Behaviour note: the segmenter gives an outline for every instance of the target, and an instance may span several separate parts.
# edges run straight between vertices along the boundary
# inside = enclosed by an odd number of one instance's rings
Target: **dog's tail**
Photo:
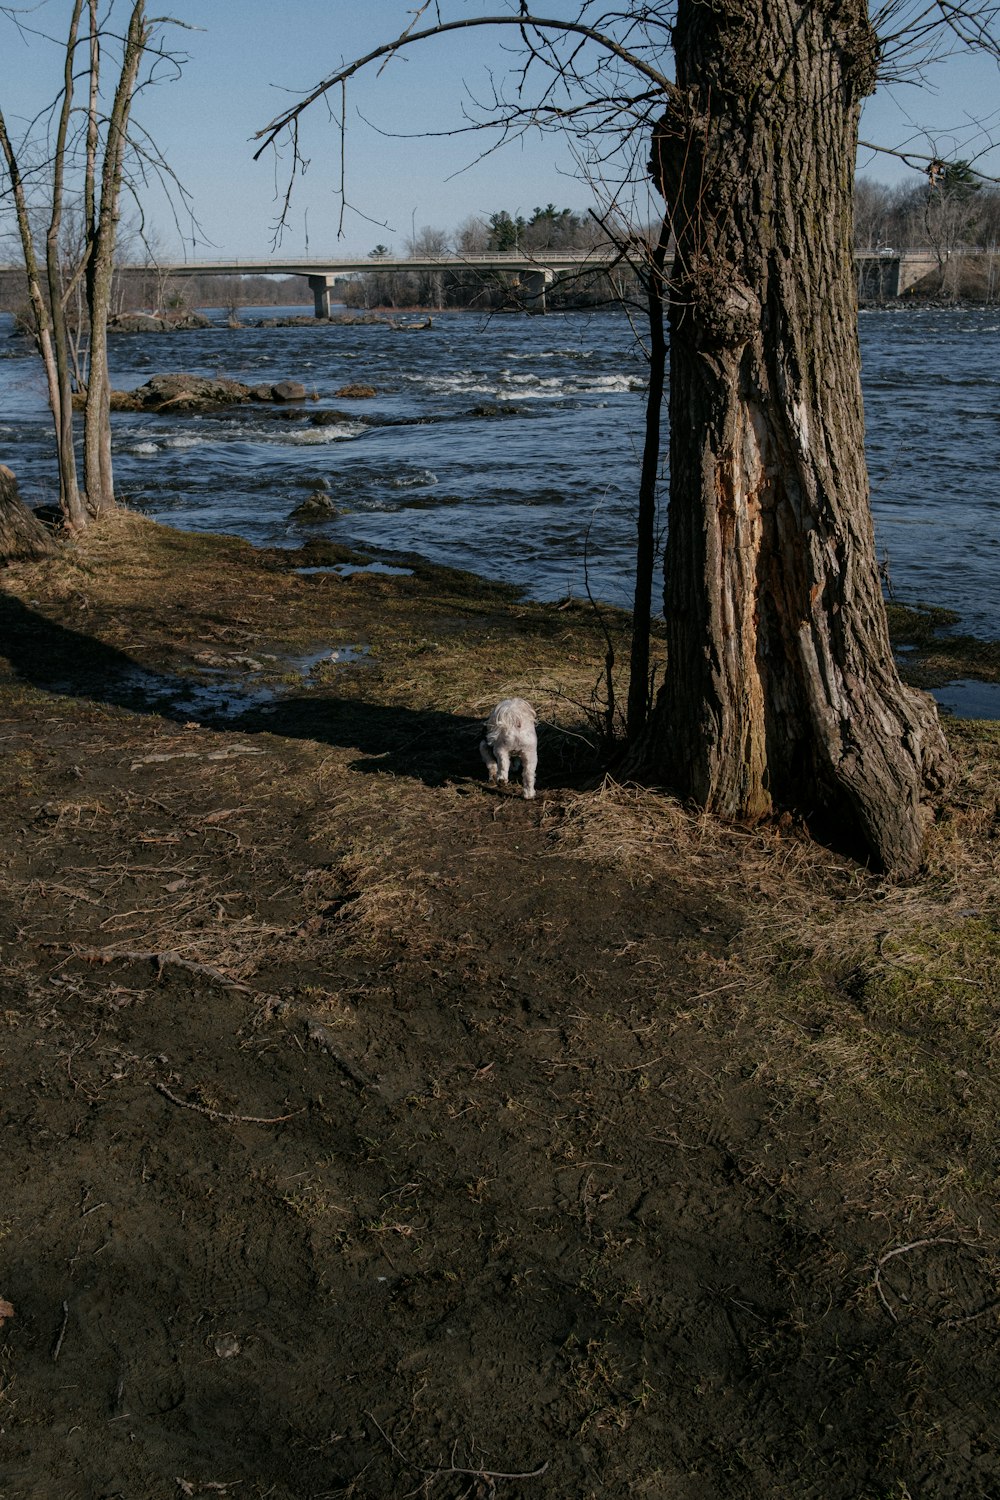
[[[514,731],[520,731],[534,726],[537,717],[532,705],[525,700],[516,698],[505,700],[499,703],[491,716],[491,721],[496,727]]]

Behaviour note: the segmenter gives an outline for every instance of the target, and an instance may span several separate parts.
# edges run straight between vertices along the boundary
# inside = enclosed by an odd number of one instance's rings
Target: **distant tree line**
[[[857,178],[855,197],[855,243],[858,250],[884,253],[923,250],[933,254],[934,264],[912,289],[911,297],[1000,301],[1000,186],[981,180],[967,162],[935,163],[911,182],[891,186],[866,177]],[[597,219],[549,204],[526,217],[501,209],[484,218],[471,217],[453,234],[426,226],[406,242],[405,253],[415,256],[481,254],[489,252],[542,252],[548,249],[582,250],[608,245],[608,235]],[[350,307],[476,307],[493,310],[524,305],[524,288],[517,274],[469,269],[408,273],[370,273],[342,286],[338,293]],[[625,259],[613,271],[559,277],[545,294],[549,308],[591,306],[642,299],[643,291]],[[390,251],[380,244],[370,254],[375,263]]]
[[[205,276],[173,278],[148,265],[126,271],[119,265],[115,271],[112,295],[112,317],[140,309],[168,317],[201,307],[221,307],[235,310],[242,306],[295,305],[312,306],[313,297],[305,278],[297,276],[271,277],[265,275],[241,277]],[[0,310],[18,316],[26,307],[26,291],[23,271],[0,271]]]
[[[313,296],[304,277],[294,275],[274,277],[264,275],[234,276],[206,275],[180,278],[167,276],[161,277],[151,268],[143,277],[136,276],[136,285],[128,293],[131,307],[143,307],[155,312],[189,311],[200,307],[225,308],[235,315],[241,307],[301,305],[312,307]]]
[[[910,296],[995,302],[1000,299],[1000,186],[979,180],[967,162],[937,163],[913,182],[889,185],[867,177],[857,178],[855,194],[855,248],[882,254],[920,250],[932,252],[935,264],[914,288]],[[519,272],[461,268],[393,273],[377,270],[379,260],[394,255],[389,246],[378,244],[371,251],[372,271],[339,284],[334,298],[352,308],[403,308],[511,310],[530,305],[524,277]],[[174,277],[160,271],[148,253],[143,268],[116,269],[112,292],[111,317],[139,308],[171,319],[200,307],[223,307],[235,318],[243,307],[278,305],[312,307],[312,294],[304,276]],[[608,246],[609,234],[595,218],[550,203],[525,216],[501,208],[484,217],[469,217],[455,232],[424,226],[404,243],[403,256],[424,257],[589,249]],[[613,270],[560,275],[545,293],[548,308],[591,307],[637,301],[644,294],[625,257]],[[26,310],[27,299],[23,272],[0,271],[0,310],[17,314]],[[125,238],[123,257],[127,261],[132,240]]]
[[[927,173],[915,182],[890,185],[864,177],[857,178],[855,193],[855,242],[859,250],[881,253],[923,250],[933,253],[934,266],[914,290],[918,295],[996,302],[1000,297],[1000,186],[979,179],[966,161],[931,163]]]
[[[305,277],[230,276],[172,277],[160,270],[147,250],[141,266],[129,265],[129,250],[137,248],[135,240],[126,238],[112,293],[112,318],[140,309],[172,320],[201,307],[221,307],[237,318],[240,308],[267,305],[312,305],[312,294]],[[516,309],[530,304],[526,281],[518,272],[489,272],[476,268],[387,273],[376,270],[379,260],[394,253],[381,243],[370,252],[373,272],[339,283],[334,298],[352,308],[476,308],[486,310]],[[529,218],[501,209],[484,218],[471,217],[454,232],[424,226],[405,242],[402,255],[417,257],[478,255],[491,252],[532,254],[552,249],[582,251],[609,243],[607,234],[593,218],[550,204],[535,209]],[[546,292],[548,307],[599,306],[641,295],[636,280],[625,262],[613,271],[562,275]],[[21,272],[0,272],[0,310],[18,314],[27,309],[24,278]]]
[[[425,226],[406,241],[404,255],[417,257],[486,255],[491,252],[537,254],[548,250],[583,251],[608,245],[608,234],[595,219],[552,204],[535,208],[529,219],[501,208],[484,218],[470,217],[454,233]],[[521,273],[458,267],[401,274],[373,271],[339,287],[337,295],[351,307],[477,308],[487,310],[517,309],[526,305],[526,283]],[[639,289],[625,262],[613,271],[561,275],[545,292],[548,307],[575,307],[605,305],[639,295]],[[388,247],[378,244],[370,253],[374,264],[390,254]]]

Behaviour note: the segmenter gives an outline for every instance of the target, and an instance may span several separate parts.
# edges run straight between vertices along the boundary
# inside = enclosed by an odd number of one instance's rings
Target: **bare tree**
[[[856,180],[854,190],[855,246],[860,250],[877,252],[883,249],[897,247],[899,237],[893,235],[891,226],[893,218],[893,193],[884,183],[863,177]]]
[[[84,0],[73,0],[66,40],[62,52],[62,82],[53,105],[41,111],[34,124],[41,130],[52,123],[43,145],[36,143],[30,126],[24,140],[15,142],[0,111],[0,138],[9,196],[14,205],[39,347],[45,366],[60,465],[60,501],[68,525],[78,527],[114,502],[110,418],[110,384],[107,359],[107,324],[112,310],[116,251],[127,151],[136,152],[140,175],[150,170],[169,178],[165,163],[149,142],[130,140],[129,129],[134,98],[143,85],[138,72],[158,24],[147,19],[145,0],[131,0],[124,36],[116,35],[114,2],[99,14],[98,0],[86,0],[87,24],[83,26]],[[72,373],[83,374],[67,330],[66,308],[84,285],[88,336],[84,444],[84,504],[78,489],[72,418]],[[106,114],[102,100],[102,51],[115,45],[119,50],[113,97]],[[46,221],[44,288],[35,243],[33,206]],[[66,267],[67,220],[82,221],[78,256]],[[70,174],[83,177],[75,215],[66,214]],[[26,29],[25,13],[0,7],[11,24]],[[79,106],[75,97],[82,76],[87,102]],[[155,56],[176,66],[178,60],[158,50]],[[78,54],[86,44],[87,62],[81,69]]]
[[[490,248],[490,237],[488,225],[479,216],[471,215],[457,228],[455,239],[458,254],[483,254]]]
[[[90,328],[89,369],[84,422],[84,467],[88,506],[93,515],[115,504],[111,448],[110,381],[107,352],[107,328],[111,305],[114,258],[129,121],[141,61],[152,34],[146,17],[145,0],[133,0],[122,58],[107,126],[99,192],[95,185],[93,161],[100,59],[97,38],[96,0],[90,0],[92,49],[90,69],[91,100],[88,109],[87,190],[88,233],[88,309]]]
[[[83,0],[74,0],[64,58],[63,86],[57,116],[51,176],[49,213],[45,241],[46,288],[42,286],[30,207],[19,157],[0,109],[0,144],[7,170],[10,194],[13,199],[35,325],[35,335],[46,373],[50,409],[54,423],[60,482],[60,504],[68,526],[78,528],[86,522],[86,513],[80,497],[73,434],[73,416],[69,350],[60,259],[60,238],[63,220],[67,140],[72,109],[74,64]]]
[[[578,129],[610,172],[618,169],[617,201],[642,140],[652,145],[650,173],[665,202],[664,224],[675,248],[667,285],[670,344],[670,497],[664,595],[668,650],[667,675],[634,762],[702,806],[726,817],[753,820],[792,808],[882,868],[907,877],[919,868],[929,800],[946,785],[950,761],[933,702],[902,685],[891,653],[877,564],[865,462],[853,258],[852,194],[861,105],[883,70],[928,65],[948,44],[996,49],[998,14],[993,5],[930,7],[890,0],[871,22],[865,0],[676,0],[676,4],[631,2],[612,12],[584,2],[571,21],[541,17],[522,0],[515,13],[450,21],[407,31],[332,74],[260,134],[265,144],[291,129],[314,100],[344,88],[358,69],[428,37],[474,26],[517,27],[524,58],[511,105],[497,94],[494,117],[507,132],[542,121]],[[522,104],[532,74],[540,80],[533,108]]]
[[[412,301],[419,305],[438,309],[444,306],[444,273],[440,269],[421,272],[411,273],[409,277]],[[442,258],[448,256],[451,250],[449,237],[446,231],[425,225],[407,241],[407,254],[413,258]]]
[[[979,195],[982,187],[967,162],[958,161],[950,163],[936,163],[930,173],[924,196],[923,221],[927,239],[934,251],[938,263],[939,289],[945,296],[955,297],[959,294],[963,252],[971,247],[980,218]]]

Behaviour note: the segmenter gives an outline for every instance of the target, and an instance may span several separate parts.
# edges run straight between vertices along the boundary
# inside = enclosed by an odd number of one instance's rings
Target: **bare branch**
[[[859,148],[895,158],[917,171],[926,172],[942,159],[939,153],[920,153],[898,148],[894,148],[863,140],[858,141]],[[1000,182],[1000,177],[977,172],[976,176],[984,182]],[[992,148],[992,144],[977,154],[981,155]]]
[[[273,120],[252,138],[264,142],[253,155],[255,160],[317,100],[370,64],[393,55],[409,44],[456,31],[485,26],[515,26],[522,30],[526,25],[540,32],[549,31],[559,34],[576,34],[590,40],[651,81],[668,97],[675,92],[675,85],[660,71],[606,33],[581,22],[532,16],[523,13],[516,16],[505,15],[468,18],[438,24],[421,31],[408,30],[393,41],[382,45],[340,69],[314,88],[292,108]]]

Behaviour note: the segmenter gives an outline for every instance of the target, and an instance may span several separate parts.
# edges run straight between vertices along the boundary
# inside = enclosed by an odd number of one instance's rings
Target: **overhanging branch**
[[[277,117],[251,138],[263,142],[254,155],[255,160],[317,100],[367,66],[391,55],[414,43],[455,31],[484,26],[514,26],[523,31],[526,26],[541,32],[578,35],[594,43],[623,62],[653,83],[668,96],[676,93],[676,86],[659,70],[604,32],[581,22],[533,16],[523,13],[517,15],[485,16],[440,23],[420,31],[409,31],[346,65],[319,84],[294,106]]]

